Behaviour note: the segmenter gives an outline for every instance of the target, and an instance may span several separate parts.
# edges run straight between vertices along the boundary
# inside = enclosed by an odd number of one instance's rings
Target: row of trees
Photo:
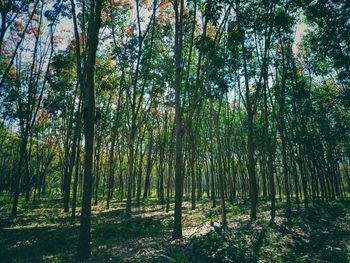
[[[227,224],[225,205],[239,198],[251,203],[250,219],[256,220],[258,198],[271,204],[271,224],[276,215],[276,197],[285,201],[286,214],[321,201],[343,198],[350,189],[349,108],[349,41],[347,37],[350,29],[349,5],[340,1],[239,0],[147,1],[57,1],[53,6],[42,0],[1,2],[0,65],[1,78],[0,89],[1,115],[0,132],[0,191],[9,194],[12,204],[12,215],[17,216],[19,195],[24,194],[25,201],[40,199],[43,194],[63,197],[63,207],[75,220],[77,201],[82,200],[78,256],[81,260],[90,256],[91,203],[104,202],[108,209],[112,200],[126,201],[126,216],[132,216],[132,206],[140,206],[142,200],[156,196],[168,212],[173,201],[175,205],[173,238],[182,238],[182,208],[183,196],[190,198],[192,209],[196,209],[197,202],[204,197],[210,198],[213,208],[219,202],[223,227]],[[301,43],[295,43],[295,30],[303,14],[306,18],[309,30]],[[62,24],[70,29],[64,33]]]

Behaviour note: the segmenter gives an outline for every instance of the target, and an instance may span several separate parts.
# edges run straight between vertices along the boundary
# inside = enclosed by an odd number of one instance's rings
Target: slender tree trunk
[[[132,183],[134,175],[134,155],[135,151],[134,147],[134,143],[136,132],[136,127],[131,127],[130,133],[128,141],[129,154],[128,157],[128,167],[127,186],[127,195],[126,212],[126,216],[130,217],[131,216],[132,190]]]
[[[11,216],[12,215],[14,218],[17,214],[18,203],[20,191],[20,186],[22,171],[23,167],[23,163],[26,153],[27,142],[27,138],[26,134],[23,134],[23,136],[21,142],[20,150],[19,159],[18,165],[15,173],[14,184],[13,200]]]
[[[143,200],[144,200],[149,196],[150,184],[150,177],[152,170],[152,158],[153,140],[153,131],[150,131],[150,135],[148,147],[147,165],[146,170],[145,184],[144,187]]]
[[[80,158],[81,140],[81,132],[79,128],[79,134],[77,147],[76,154],[75,152],[76,156],[74,175],[73,188],[72,206],[71,217],[71,221],[75,221],[76,212],[76,208],[77,192],[79,175],[80,163]]]
[[[282,52],[282,76],[279,100],[280,111],[279,112],[279,131],[281,139],[282,147],[282,160],[283,166],[284,182],[285,186],[286,202],[286,211],[288,215],[291,211],[290,186],[289,185],[289,174],[287,162],[287,148],[286,144],[285,127],[285,90],[286,72],[285,65],[284,52]]]
[[[82,204],[82,209],[80,223],[80,227],[78,247],[77,258],[80,260],[84,260],[90,257],[91,253],[91,235],[90,231],[91,227],[91,204],[92,192],[93,170],[94,146],[95,122],[95,74],[96,54],[98,42],[98,35],[101,22],[102,0],[92,0],[90,4],[90,8],[87,43],[87,64],[85,70],[85,87],[83,91],[83,111],[84,127],[85,147],[84,170],[84,184]]]
[[[256,220],[257,216],[256,217],[257,196],[257,187],[255,171],[254,149],[253,132],[253,115],[250,108],[250,110],[248,110],[248,165],[249,183],[251,206],[250,215],[250,219],[252,220]]]
[[[221,97],[219,104],[219,108],[214,117],[215,123],[215,135],[217,139],[217,151],[218,171],[219,189],[220,195],[221,215],[221,219],[222,225],[223,227],[227,227],[226,211],[225,202],[225,197],[224,176],[223,162],[222,158],[223,154],[220,137],[220,134],[219,119],[221,108],[222,103],[222,99]]]
[[[184,0],[176,0],[174,4],[175,18],[175,82],[174,86],[175,92],[175,199],[174,220],[173,233],[172,235],[174,239],[182,238],[182,209],[183,187],[183,170],[182,149],[183,125],[182,121],[181,92],[181,75],[182,69],[181,65],[182,57],[183,32],[182,26],[183,20]]]

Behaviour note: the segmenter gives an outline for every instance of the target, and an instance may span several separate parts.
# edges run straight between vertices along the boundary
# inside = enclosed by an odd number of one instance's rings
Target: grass
[[[258,220],[253,223],[249,221],[249,204],[238,201],[227,206],[228,229],[221,229],[218,223],[220,219],[220,207],[212,208],[209,200],[200,201],[195,211],[190,210],[190,202],[185,201],[183,217],[184,239],[174,241],[171,238],[172,220],[173,212],[165,213],[165,207],[159,204],[155,198],[134,209],[132,218],[124,218],[124,203],[112,202],[110,210],[106,210],[104,202],[93,208],[92,231],[92,249],[93,255],[90,262],[238,262],[332,262],[336,263],[349,262],[350,257],[350,204],[349,200],[318,204],[307,210],[302,209],[300,213],[294,211],[286,218],[283,209],[283,203],[278,203],[276,221],[275,225],[269,225],[269,203],[260,202]],[[10,206],[0,196],[0,262],[73,262],[77,245],[79,221],[71,222],[70,214],[63,212],[61,199],[43,199],[34,203],[24,203],[21,199],[21,212],[16,219],[9,218]]]

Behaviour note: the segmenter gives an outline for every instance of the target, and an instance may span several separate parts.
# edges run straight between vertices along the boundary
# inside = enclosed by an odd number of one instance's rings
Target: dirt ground
[[[190,210],[190,202],[184,202],[183,221],[183,238],[179,240],[172,240],[171,236],[173,212],[165,213],[165,206],[158,204],[156,200],[152,200],[133,210],[132,218],[124,218],[124,204],[115,202],[106,211],[104,202],[93,207],[92,230],[92,256],[89,262],[235,262],[239,261],[256,262],[348,262],[350,253],[350,200],[318,204],[308,210],[294,211],[287,219],[282,211],[283,203],[279,204],[274,226],[269,224],[269,204],[261,202],[259,206],[258,220],[252,224],[249,220],[249,205],[239,202],[229,205],[227,210],[228,230],[220,229],[220,207],[212,208],[209,200],[200,201],[195,210]],[[9,206],[3,203],[0,209],[0,262],[73,262],[77,244],[79,221],[71,222],[70,213],[63,213],[62,200],[58,199],[50,200],[44,199],[33,204],[23,204],[20,215],[15,219],[9,218]]]

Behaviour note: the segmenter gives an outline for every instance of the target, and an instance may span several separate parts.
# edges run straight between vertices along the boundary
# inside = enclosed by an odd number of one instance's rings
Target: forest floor
[[[242,202],[236,202],[227,207],[228,229],[224,231],[216,222],[220,222],[220,207],[212,208],[209,200],[199,201],[196,210],[190,210],[190,202],[184,202],[183,223],[183,239],[173,241],[171,237],[173,212],[166,213],[163,206],[154,199],[142,204],[140,208],[133,209],[133,217],[128,219],[124,217],[124,204],[115,202],[111,204],[111,208],[106,211],[104,202],[93,207],[92,230],[92,257],[88,262],[241,262],[330,262],[341,263],[350,262],[350,200],[322,203],[313,206],[307,210],[295,211],[287,218],[281,208],[284,204],[279,202],[277,206],[276,225],[269,226],[269,205],[261,201],[259,207],[258,220],[253,223],[249,222],[249,205]],[[14,219],[9,218],[10,206],[0,195],[0,262],[73,262],[77,245],[79,221],[72,223],[70,219],[70,213],[63,212],[61,199],[43,199],[38,202],[27,204],[23,203],[18,217]]]

